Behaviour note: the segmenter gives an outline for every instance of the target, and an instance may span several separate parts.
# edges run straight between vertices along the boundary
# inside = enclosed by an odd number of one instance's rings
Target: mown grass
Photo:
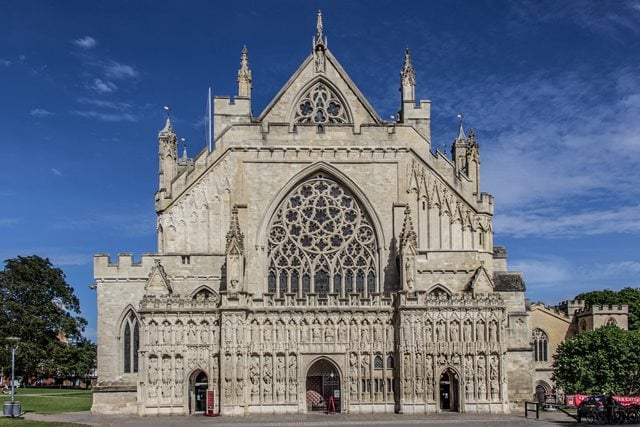
[[[33,421],[16,418],[12,419],[8,418],[0,418],[0,427],[36,427],[40,426],[51,427],[81,427],[87,425],[80,424],[57,422]]]
[[[66,389],[53,389],[19,388],[15,396],[15,400],[21,403],[23,412],[34,412],[42,414],[53,414],[57,413],[86,411],[90,410],[92,399],[92,394],[91,390]],[[10,401],[10,395],[2,395],[0,402]],[[21,422],[20,425],[26,425]]]

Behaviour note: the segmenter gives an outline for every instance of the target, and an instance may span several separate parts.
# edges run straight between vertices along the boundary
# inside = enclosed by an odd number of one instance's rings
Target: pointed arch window
[[[283,201],[277,210],[270,225],[268,237],[268,255],[267,292],[275,294],[286,292],[296,292],[302,296],[312,292],[323,298],[333,292],[341,295],[354,292],[366,295],[378,291],[378,275],[377,242],[371,220],[351,193],[335,180],[323,174],[318,174],[300,183]],[[289,282],[275,279],[279,277],[289,277]]]
[[[297,103],[293,122],[297,124],[313,124],[317,125],[332,124],[349,123],[350,121],[347,111],[343,103],[337,95],[324,82],[318,82],[308,91],[301,97]]]
[[[131,309],[124,319],[122,325],[122,333],[123,359],[123,367],[124,373],[134,373],[138,372],[138,356],[139,344],[140,328],[139,323],[135,314]]]
[[[532,332],[533,343],[534,347],[534,361],[548,361],[548,337],[546,333],[542,330],[536,327]]]

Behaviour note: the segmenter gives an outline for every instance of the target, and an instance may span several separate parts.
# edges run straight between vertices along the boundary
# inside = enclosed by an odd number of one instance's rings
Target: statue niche
[[[226,247],[226,276],[227,292],[233,294],[243,290],[244,264],[244,236],[239,227],[238,208],[235,204],[232,209],[231,218],[231,226],[226,238],[227,242]]]

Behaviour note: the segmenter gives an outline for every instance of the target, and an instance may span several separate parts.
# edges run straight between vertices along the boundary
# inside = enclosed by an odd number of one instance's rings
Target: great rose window
[[[346,110],[342,103],[335,94],[330,91],[326,85],[322,83],[318,83],[298,101],[296,113],[294,119],[294,123],[311,124],[344,123],[349,122]]]
[[[315,293],[322,297],[330,293],[345,295],[351,293],[369,294],[377,291],[377,276],[378,268],[376,239],[370,219],[355,199],[342,185],[325,175],[317,175],[298,185],[280,205],[271,223],[268,240],[269,263],[268,278],[268,292],[282,297],[286,292],[303,296],[308,293]]]

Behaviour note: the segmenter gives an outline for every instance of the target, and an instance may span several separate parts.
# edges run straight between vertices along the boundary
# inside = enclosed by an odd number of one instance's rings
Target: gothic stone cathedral
[[[246,49],[242,52],[236,99],[214,98],[214,151],[202,150],[194,159],[178,158],[177,136],[168,117],[159,135],[159,189],[156,194],[158,254],[144,254],[139,264],[123,253],[114,264],[106,254],[94,257],[98,304],[98,383],[94,395],[94,413],[186,414],[204,411],[207,391],[215,392],[215,410],[227,415],[289,413],[323,410],[333,403],[337,412],[422,414],[444,411],[507,413],[514,403],[530,398],[532,387],[531,325],[524,301],[524,284],[520,273],[507,272],[505,249],[492,246],[493,197],[479,191],[480,157],[475,135],[460,130],[452,145],[451,158],[430,146],[430,101],[415,102],[415,72],[407,49],[401,73],[401,107],[396,121],[382,120],[328,49],[320,14],[311,53],[258,118],[251,113],[251,78]]]

